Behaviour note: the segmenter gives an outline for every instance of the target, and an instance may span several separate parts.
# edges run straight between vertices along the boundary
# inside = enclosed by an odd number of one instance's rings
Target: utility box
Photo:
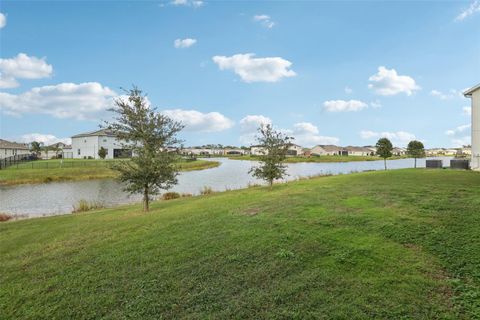
[[[442,160],[426,160],[426,168],[436,168],[440,169],[444,167],[443,166]]]
[[[470,167],[470,161],[466,159],[453,159],[451,160],[450,161],[450,165],[451,169],[459,169],[468,170]]]

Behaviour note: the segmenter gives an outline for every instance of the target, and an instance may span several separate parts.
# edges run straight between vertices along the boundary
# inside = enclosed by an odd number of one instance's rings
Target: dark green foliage
[[[181,142],[177,137],[177,133],[182,129],[183,125],[158,112],[148,104],[146,98],[138,88],[134,88],[128,91],[128,99],[117,99],[113,110],[117,116],[114,123],[107,123],[107,127],[116,135],[119,140],[124,142],[123,148],[132,150],[132,161],[124,161],[115,163],[112,168],[120,173],[119,179],[127,184],[126,191],[133,193],[143,193],[143,211],[148,211],[151,196],[159,193],[162,189],[167,190],[177,183],[178,168],[175,163],[177,157],[175,153],[168,150],[178,148]]]
[[[392,157],[393,153],[392,155],[393,146],[392,144],[388,138],[381,138],[377,141],[376,146],[376,154],[382,158],[384,159],[385,170],[387,170],[387,168],[386,159]]]
[[[282,133],[273,129],[272,125],[269,124],[263,125],[258,129],[260,134],[257,138],[257,144],[263,148],[263,154],[259,156],[260,165],[251,169],[250,172],[254,177],[267,181],[271,188],[274,180],[283,178],[286,174],[286,166],[284,162],[286,158],[287,152],[293,138],[289,137]]]
[[[419,141],[415,140],[408,142],[407,150],[407,154],[415,159],[414,164],[415,169],[417,166],[417,158],[420,158],[425,157],[425,151],[423,143]]]
[[[98,154],[101,159],[105,159],[105,158],[107,155],[107,150],[103,147],[101,147],[98,152]]]
[[[42,147],[41,143],[37,142],[38,141],[33,141],[30,146],[30,150],[37,156],[40,154]]]
[[[167,192],[162,195],[162,199],[165,200],[169,200],[176,199],[181,197],[181,194],[177,192]]]

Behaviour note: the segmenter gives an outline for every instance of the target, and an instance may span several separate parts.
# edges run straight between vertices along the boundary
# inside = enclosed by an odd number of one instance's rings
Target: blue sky
[[[175,119],[181,120],[187,125],[182,135],[188,145],[215,143],[245,145],[250,143],[259,124],[268,122],[294,136],[300,145],[311,146],[316,144],[363,145],[374,144],[379,137],[386,136],[402,147],[412,139],[423,140],[427,147],[454,146],[469,143],[470,101],[460,94],[463,90],[480,82],[480,1],[330,1],[221,1],[175,0],[171,2],[149,1],[50,1],[1,1],[0,6],[0,134],[1,138],[27,142],[35,138],[49,143],[65,139],[75,134],[96,129],[103,119],[108,119],[111,100],[133,84],[144,90],[153,105]]]

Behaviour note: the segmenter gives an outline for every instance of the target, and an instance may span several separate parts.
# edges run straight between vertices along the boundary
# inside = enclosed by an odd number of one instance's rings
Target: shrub
[[[45,183],[49,183],[53,181],[53,178],[48,176],[44,178],[43,181]]]
[[[213,194],[214,192],[212,188],[210,187],[205,186],[200,190],[200,194],[202,195],[206,195]]]
[[[0,214],[0,222],[4,222],[9,220],[13,218],[13,217],[7,214],[1,213]]]
[[[177,192],[167,192],[162,195],[162,199],[165,200],[170,200],[179,198],[182,196]]]
[[[194,196],[190,193],[183,193],[182,192],[181,197],[191,197]]]
[[[88,211],[93,210],[100,209],[105,207],[103,204],[103,203],[97,201],[89,202],[86,200],[82,199],[76,204],[78,205],[73,206],[73,210],[72,213],[75,213]]]

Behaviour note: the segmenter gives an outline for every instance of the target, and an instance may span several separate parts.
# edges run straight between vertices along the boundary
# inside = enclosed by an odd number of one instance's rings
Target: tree
[[[286,158],[288,148],[293,138],[287,136],[282,133],[275,130],[273,128],[270,124],[260,126],[259,131],[260,135],[256,137],[257,142],[263,149],[262,153],[259,157],[260,165],[257,167],[252,167],[249,171],[253,176],[267,181],[271,190],[274,180],[283,178],[286,174],[286,167],[283,162]]]
[[[107,149],[106,149],[103,147],[101,147],[98,152],[98,154],[101,159],[105,159],[107,155]]]
[[[40,142],[34,141],[33,141],[30,146],[31,151],[38,157],[41,152],[42,146]]]
[[[407,150],[407,154],[414,158],[414,168],[418,167],[417,166],[417,158],[420,158],[425,157],[425,151],[423,143],[419,141],[415,140],[408,142]]]
[[[177,183],[178,168],[175,163],[177,156],[174,152],[168,152],[170,148],[176,148],[181,142],[176,135],[183,129],[183,125],[160,113],[148,103],[146,97],[136,86],[126,91],[128,98],[119,98],[115,100],[115,106],[112,110],[116,115],[114,122],[106,122],[106,128],[111,130],[121,143],[123,148],[132,150],[132,159],[128,161],[117,161],[111,167],[120,173],[119,180],[127,184],[125,190],[131,193],[143,193],[143,211],[149,211],[149,203],[152,195],[158,194],[162,189],[167,190]]]
[[[393,148],[392,144],[389,139],[385,138],[381,138],[377,141],[376,146],[376,154],[384,159],[384,163],[385,169],[386,171],[387,169],[386,159],[392,156],[392,152]]]

